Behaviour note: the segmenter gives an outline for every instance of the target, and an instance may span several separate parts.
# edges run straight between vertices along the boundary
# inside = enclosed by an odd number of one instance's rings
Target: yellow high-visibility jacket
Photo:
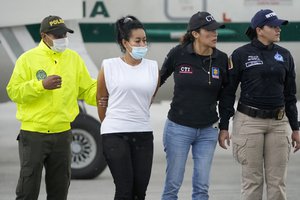
[[[79,110],[77,100],[84,99],[89,105],[96,105],[96,80],[91,78],[84,62],[80,56],[75,51],[68,49],[61,53],[57,53],[52,50],[41,40],[38,46],[26,52],[20,56],[16,62],[14,70],[6,89],[11,100],[17,104],[17,119],[21,121],[21,129],[24,130],[43,133],[56,133],[65,131],[70,129],[70,124],[78,114]],[[45,90],[41,81],[50,75],[57,75],[61,76],[62,80],[61,88],[52,90]]]

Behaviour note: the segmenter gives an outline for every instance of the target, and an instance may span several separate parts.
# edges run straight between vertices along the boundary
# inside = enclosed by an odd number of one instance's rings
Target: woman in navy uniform
[[[292,56],[288,50],[275,44],[280,41],[281,25],[286,25],[288,21],[280,19],[277,16],[272,10],[267,9],[258,11],[251,20],[251,25],[245,34],[251,39],[251,42],[235,50],[232,54],[229,67],[229,84],[225,87],[223,99],[220,106],[220,111],[221,117],[219,143],[221,147],[226,148],[225,141],[229,144],[229,137],[228,128],[229,118],[233,115],[236,89],[239,83],[241,84],[241,91],[236,113],[233,122],[232,138],[233,148],[233,154],[235,158],[242,166],[242,200],[261,200],[263,195],[263,186],[265,180],[267,185],[267,200],[286,200],[286,181],[287,167],[291,146],[295,147],[294,152],[298,151],[300,147],[299,131],[296,94],[295,68]]]

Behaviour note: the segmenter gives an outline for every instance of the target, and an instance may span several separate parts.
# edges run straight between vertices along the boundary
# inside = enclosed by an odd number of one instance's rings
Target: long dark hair
[[[194,36],[192,35],[192,31],[200,32],[200,29],[195,29],[197,30],[193,30],[187,31],[183,37],[180,42],[181,42],[182,45],[186,44],[191,43],[195,40]]]
[[[117,42],[119,45],[122,52],[125,52],[126,50],[122,42],[123,39],[127,41],[128,41],[131,36],[132,30],[137,29],[141,29],[145,30],[143,25],[136,17],[129,15],[126,16],[121,18],[117,20],[115,24],[116,38]]]

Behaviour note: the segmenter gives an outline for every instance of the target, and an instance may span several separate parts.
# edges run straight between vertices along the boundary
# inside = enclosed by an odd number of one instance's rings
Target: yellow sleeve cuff
[[[33,85],[34,89],[38,92],[41,92],[45,90],[43,86],[42,80],[38,80],[40,81],[34,81]]]

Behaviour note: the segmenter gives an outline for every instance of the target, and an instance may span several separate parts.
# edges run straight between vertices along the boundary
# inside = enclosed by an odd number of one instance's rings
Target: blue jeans
[[[184,176],[186,162],[190,148],[192,146],[192,154],[194,163],[192,183],[193,185],[193,189],[192,200],[208,200],[209,196],[208,193],[210,174],[211,167],[218,136],[218,128],[213,126],[214,125],[204,128],[193,128],[177,124],[169,120],[167,120],[165,124],[163,140],[167,163],[165,185],[161,200],[177,200],[178,196],[177,195],[182,184]]]

